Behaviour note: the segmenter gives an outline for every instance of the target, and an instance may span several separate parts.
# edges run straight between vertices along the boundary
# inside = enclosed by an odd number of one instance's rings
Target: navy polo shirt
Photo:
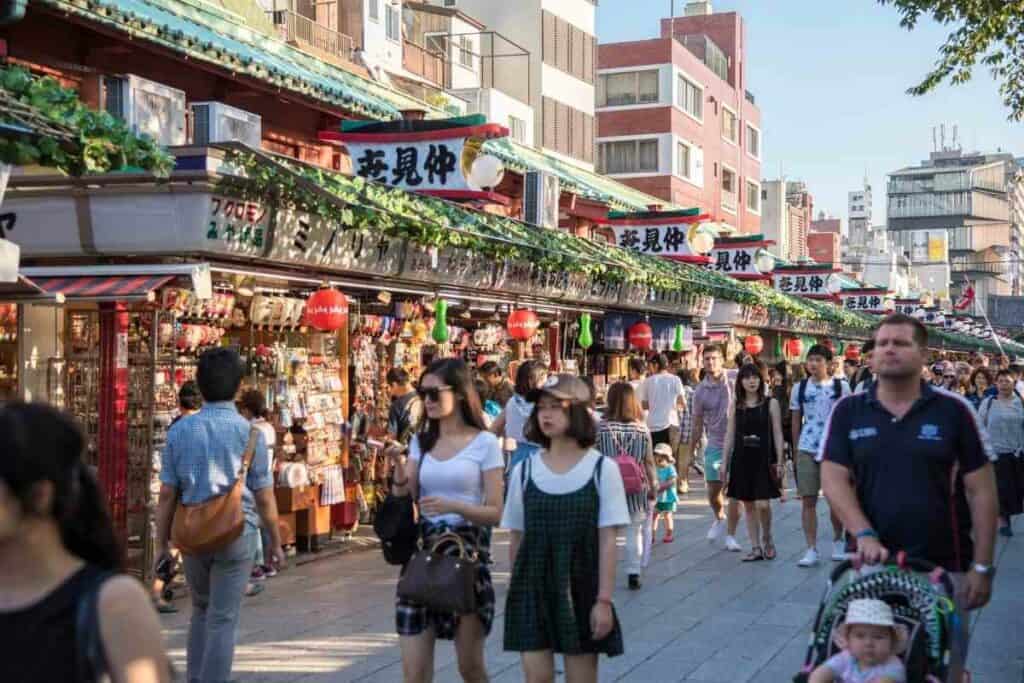
[[[962,480],[963,476],[982,467],[993,458],[974,411],[963,397],[922,384],[922,395],[902,419],[895,418],[877,399],[877,383],[864,393],[845,397],[837,404],[827,425],[819,457],[849,469],[854,479],[857,497],[866,516],[889,552],[906,551],[910,557],[923,558],[952,571],[967,571],[972,560],[971,520]]]

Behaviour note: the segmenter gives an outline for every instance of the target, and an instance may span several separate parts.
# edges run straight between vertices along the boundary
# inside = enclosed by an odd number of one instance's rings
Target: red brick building
[[[698,208],[742,233],[760,232],[762,201],[760,181],[763,140],[760,125],[761,114],[746,86],[745,24],[738,14],[730,12],[661,19],[661,37],[647,40],[603,44],[599,46],[597,107],[598,115],[598,170],[624,183],[678,205]]]
[[[841,253],[841,235],[837,232],[810,232],[807,236],[808,256],[819,264],[830,264],[837,268],[841,267],[840,261]]]

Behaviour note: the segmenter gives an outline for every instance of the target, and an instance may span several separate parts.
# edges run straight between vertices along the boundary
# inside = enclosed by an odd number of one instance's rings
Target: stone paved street
[[[601,663],[601,681],[681,681],[787,683],[802,664],[808,631],[830,566],[807,570],[795,566],[803,548],[797,501],[775,504],[778,560],[743,565],[738,554],[724,552],[704,539],[711,518],[700,487],[690,492],[677,515],[677,542],[657,547],[642,591],[632,593],[625,588],[625,575],[619,574],[616,599],[626,638],[626,655]],[[385,564],[377,551],[348,554],[296,567],[267,582],[266,592],[245,602],[234,674],[241,683],[301,681],[307,683],[362,681],[400,682],[401,669],[392,615],[396,569]],[[970,663],[975,683],[1024,683],[1024,650],[1020,639],[1024,629],[1024,537],[1000,541],[994,603],[976,615]],[[522,680],[517,656],[501,652],[501,614],[508,577],[507,537],[497,534],[495,580],[498,597],[498,617],[486,649],[491,680],[502,683]],[[177,666],[183,670],[188,608],[181,600],[182,613],[164,618],[165,632]],[[459,681],[452,645],[441,643],[436,653],[437,682]],[[822,550],[827,544],[825,506],[821,505]],[[741,524],[739,539],[745,543],[745,530]]]

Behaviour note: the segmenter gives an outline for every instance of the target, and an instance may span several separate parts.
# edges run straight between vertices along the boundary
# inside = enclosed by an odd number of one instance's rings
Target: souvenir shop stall
[[[17,396],[18,380],[18,308],[15,303],[0,304],[0,404],[13,399]]]

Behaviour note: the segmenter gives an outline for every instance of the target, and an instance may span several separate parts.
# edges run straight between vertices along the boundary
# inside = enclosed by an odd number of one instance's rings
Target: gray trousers
[[[187,648],[187,683],[226,683],[230,679],[242,598],[252,569],[255,548],[259,543],[258,530],[247,526],[245,533],[230,545],[214,553],[184,557],[184,572],[191,591],[192,611]]]

